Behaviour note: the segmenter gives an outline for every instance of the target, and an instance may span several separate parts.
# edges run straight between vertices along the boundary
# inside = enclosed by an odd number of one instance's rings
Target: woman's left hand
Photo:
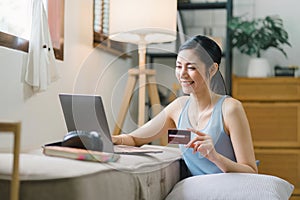
[[[217,152],[215,150],[212,138],[208,135],[206,134],[191,128],[188,128],[188,130],[198,135],[185,146],[187,147],[190,148],[193,148],[194,152],[200,152],[200,154],[204,157],[208,158],[209,160],[213,160],[216,156]]]

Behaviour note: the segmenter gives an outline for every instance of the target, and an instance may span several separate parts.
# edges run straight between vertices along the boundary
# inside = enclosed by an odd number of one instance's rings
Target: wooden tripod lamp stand
[[[117,41],[138,44],[139,62],[139,68],[137,69],[132,68],[128,72],[128,80],[124,97],[113,134],[116,135],[120,134],[121,128],[123,125],[135,86],[138,79],[139,102],[138,123],[139,127],[145,123],[145,111],[146,89],[146,85],[148,88],[148,93],[154,114],[160,113],[160,102],[155,77],[155,70],[146,68],[146,50],[147,44],[154,43],[158,43],[174,41],[176,38],[176,26],[177,4],[177,0],[110,0],[109,25],[110,39]]]

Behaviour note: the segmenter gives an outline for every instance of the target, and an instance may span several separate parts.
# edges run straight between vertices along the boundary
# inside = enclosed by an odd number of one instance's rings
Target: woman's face
[[[203,89],[207,89],[208,87],[207,82],[205,65],[199,58],[192,49],[187,49],[179,52],[176,62],[176,76],[178,80],[181,85],[182,89],[185,94],[197,93],[202,91]]]

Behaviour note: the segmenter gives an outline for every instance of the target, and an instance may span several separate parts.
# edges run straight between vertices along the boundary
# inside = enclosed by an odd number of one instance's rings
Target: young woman
[[[192,38],[187,41],[180,47],[176,62],[176,76],[186,96],[179,97],[171,103],[158,115],[141,127],[129,134],[123,134],[113,137],[114,144],[121,144],[139,146],[150,142],[168,133],[168,129],[185,129],[191,131],[191,141],[186,145],[179,145],[185,162],[192,175],[196,175],[227,172],[234,172],[257,173],[257,166],[256,166],[251,134],[247,118],[241,103],[237,100],[224,94],[225,90],[224,82],[219,70],[221,58],[221,49],[215,42],[207,37],[198,35]]]

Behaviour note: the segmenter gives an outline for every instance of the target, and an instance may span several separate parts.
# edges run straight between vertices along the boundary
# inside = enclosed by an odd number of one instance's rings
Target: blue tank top
[[[236,162],[235,154],[232,145],[230,137],[225,133],[224,129],[222,113],[222,105],[224,100],[227,96],[225,95],[220,98],[214,107],[210,118],[205,128],[200,131],[211,136],[214,143],[215,150],[219,153],[231,160]],[[184,160],[192,175],[198,175],[218,173],[223,173],[215,164],[204,157],[198,152],[194,153],[192,148],[187,148],[183,145],[178,145],[181,150]],[[188,99],[180,115],[178,123],[178,129],[184,129],[192,127],[188,116],[188,110],[190,103],[190,99]],[[191,133],[191,139],[197,136],[195,133]]]

